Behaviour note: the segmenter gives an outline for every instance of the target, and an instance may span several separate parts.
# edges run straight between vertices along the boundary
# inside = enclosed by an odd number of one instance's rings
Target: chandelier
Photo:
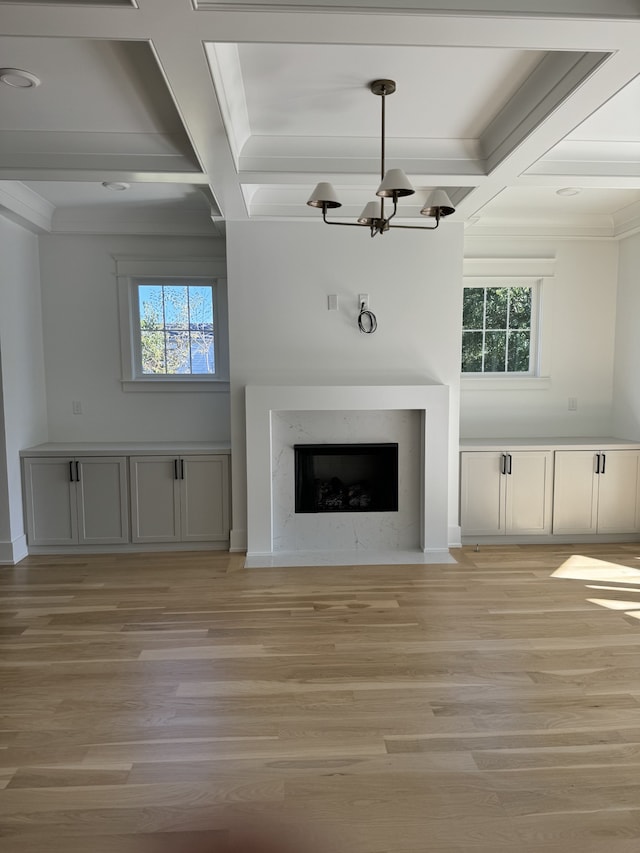
[[[369,87],[373,94],[381,97],[381,182],[376,192],[380,200],[369,202],[355,222],[331,221],[327,219],[327,211],[341,207],[333,185],[327,182],[318,183],[307,203],[309,206],[322,209],[323,221],[329,225],[368,227],[372,237],[378,234],[383,234],[391,228],[399,228],[419,230],[433,230],[439,226],[440,219],[453,213],[455,209],[445,191],[438,189],[433,191],[420,211],[420,215],[435,219],[435,225],[401,225],[390,221],[396,216],[398,199],[416,193],[403,170],[396,168],[385,171],[385,98],[396,91],[396,82],[388,79],[380,79],[372,82]],[[392,199],[393,209],[389,215],[385,215],[385,199]]]

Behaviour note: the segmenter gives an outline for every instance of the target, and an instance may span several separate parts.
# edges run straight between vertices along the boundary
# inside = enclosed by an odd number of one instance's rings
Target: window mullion
[[[486,286],[483,290],[483,306],[482,329],[482,357],[481,372],[484,373],[485,369],[486,338],[486,314],[487,292]]]
[[[161,287],[162,311],[162,325],[163,341],[165,365],[164,373],[168,375],[168,365],[167,342],[166,314],[165,309],[165,287],[163,284]]]
[[[511,291],[511,287],[507,287],[507,308],[505,328],[505,352],[504,373],[508,372],[509,359],[510,321],[510,313]]]
[[[191,289],[189,285],[186,286],[187,296],[187,341],[189,361],[189,373],[191,374],[193,371],[192,359],[191,344],[191,324],[190,301]]]

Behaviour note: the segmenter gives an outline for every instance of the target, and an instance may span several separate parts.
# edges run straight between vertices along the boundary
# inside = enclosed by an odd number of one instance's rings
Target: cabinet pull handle
[[[178,477],[178,460],[174,458],[174,479],[176,480],[180,479]]]
[[[181,479],[184,480],[184,461],[185,460],[181,459]]]
[[[70,482],[74,482],[73,469],[73,461],[69,461],[69,474]]]
[[[504,475],[506,474],[506,454],[501,454],[501,474]]]
[[[605,474],[606,459],[606,454],[603,453],[602,456],[602,464],[601,473],[604,474]]]
[[[507,454],[508,460],[508,470],[507,472],[510,476],[512,473],[512,456],[511,454]]]
[[[80,482],[79,463],[78,461],[75,462],[76,476],[76,481],[79,482]]]
[[[595,472],[596,474],[600,474],[600,455],[598,452],[596,455],[596,468]]]

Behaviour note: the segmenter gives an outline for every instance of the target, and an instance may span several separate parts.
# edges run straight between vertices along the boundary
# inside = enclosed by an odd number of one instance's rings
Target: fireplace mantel
[[[273,555],[274,551],[274,508],[272,474],[273,462],[273,414],[287,412],[314,412],[321,411],[354,412],[366,410],[385,411],[410,410],[419,412],[421,425],[420,472],[420,550],[426,553],[448,553],[448,500],[449,388],[441,384],[420,385],[298,386],[245,386],[246,417],[248,557]]]

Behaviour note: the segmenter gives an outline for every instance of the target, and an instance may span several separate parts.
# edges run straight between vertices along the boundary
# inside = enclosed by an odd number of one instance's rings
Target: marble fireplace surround
[[[331,411],[345,413],[363,411],[418,411],[420,421],[419,488],[419,551],[426,554],[448,554],[448,489],[449,389],[447,385],[423,385],[309,386],[245,386],[246,421],[248,558],[275,555],[273,468],[274,444],[274,417],[286,413]]]

